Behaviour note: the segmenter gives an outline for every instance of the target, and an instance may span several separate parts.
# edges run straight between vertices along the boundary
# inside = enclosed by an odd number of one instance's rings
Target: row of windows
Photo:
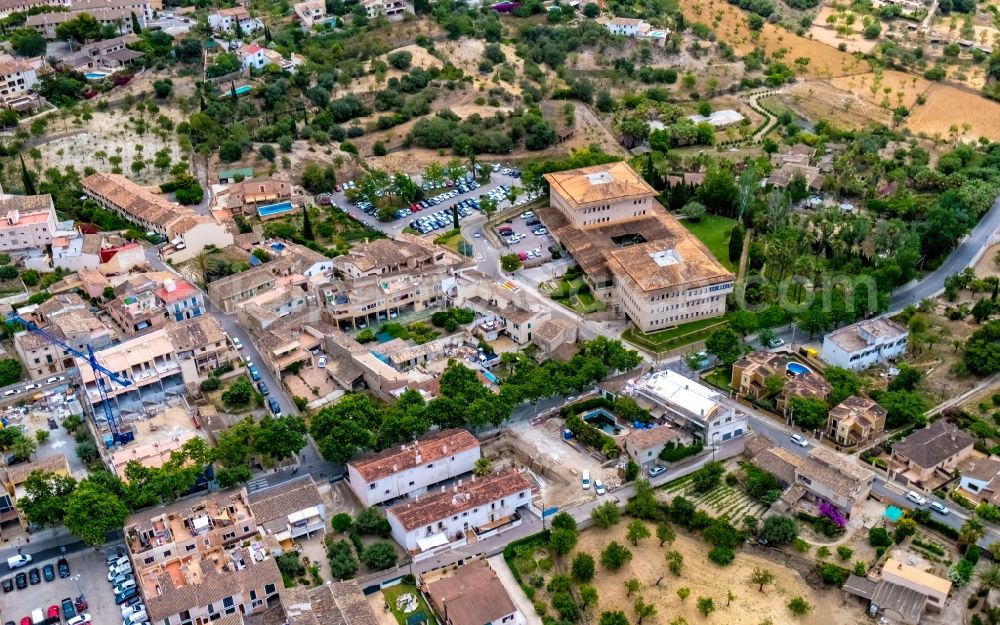
[[[584,220],[583,225],[591,225],[601,223],[605,223],[610,222],[611,217],[603,217],[598,219],[590,220]]]
[[[650,322],[650,326],[661,326],[668,325],[690,319],[705,316],[709,314],[720,314],[723,312],[720,308],[712,311],[704,312],[700,312],[685,313],[659,319],[653,320]]]
[[[588,214],[610,210],[610,205],[603,205],[599,206],[586,208],[583,211],[584,214]]]

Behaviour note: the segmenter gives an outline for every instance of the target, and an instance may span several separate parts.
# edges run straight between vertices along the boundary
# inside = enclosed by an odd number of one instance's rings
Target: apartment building
[[[828,436],[840,445],[853,446],[863,442],[871,441],[885,430],[886,410],[874,401],[870,399],[856,396],[851,396],[830,410],[828,417]]]
[[[31,251],[43,250],[50,244],[58,231],[54,206],[50,195],[23,196],[5,195],[0,196],[0,214],[4,215],[0,225],[0,252],[15,255],[24,255]]]
[[[326,5],[324,0],[308,0],[304,2],[299,2],[293,5],[293,9],[296,16],[302,26],[307,29],[312,29],[316,24],[325,22],[327,19]]]
[[[280,590],[281,602],[284,608],[287,625],[379,625],[380,621],[373,611],[365,595],[355,580],[342,582],[329,582],[320,586],[309,587],[297,586]]]
[[[701,242],[655,201],[655,191],[624,161],[607,164],[544,175],[550,186],[550,206],[537,212],[550,231],[582,268],[593,293],[617,314],[631,321],[642,331],[657,331],[699,319],[721,316],[725,311],[727,294],[732,292],[734,278]]]
[[[380,452],[356,458],[347,464],[349,485],[361,503],[367,507],[396,499],[424,493],[439,483],[469,474],[481,455],[480,443],[469,431],[461,429],[447,429],[428,434],[413,442],[394,446]]]
[[[333,270],[334,261],[305,247],[285,242],[272,242],[264,247],[269,253],[275,255],[270,260],[238,274],[234,274],[209,283],[207,289],[210,301],[216,306],[226,312],[235,312],[241,303],[246,302],[268,306],[266,298],[254,299],[280,288],[287,288],[289,293],[295,293],[297,289],[303,292],[312,284],[322,284]]]
[[[463,545],[473,540],[480,540],[520,525],[519,509],[531,504],[532,483],[522,472],[508,468],[489,476],[460,480],[453,486],[390,507],[387,512],[393,539],[413,554],[430,553],[442,547]]]
[[[247,9],[241,5],[236,7],[217,10],[210,13],[208,17],[209,26],[216,32],[233,32],[239,28],[244,34],[252,34],[257,30],[263,28],[263,24],[257,19],[252,17]]]
[[[397,21],[402,20],[407,7],[402,0],[363,0],[362,5],[365,9],[369,19],[373,19],[381,15],[385,16],[390,21]]]
[[[525,293],[519,291],[515,293],[502,283],[488,279],[477,271],[473,270],[456,275],[454,280],[456,288],[453,302],[455,306],[470,308],[476,314],[477,322],[474,331],[488,341],[496,340],[500,334],[504,334],[520,345],[526,345],[532,341],[540,327],[551,319],[551,311],[547,308],[530,301]]]
[[[354,246],[345,254],[334,258],[334,268],[350,278],[359,278],[388,275],[429,268],[444,262],[447,256],[447,249],[432,244],[422,237],[401,233],[396,239],[385,238]]]
[[[153,193],[118,174],[95,173],[82,180],[83,191],[87,197],[102,207],[137,224],[144,230],[158,233],[170,239],[168,257],[175,262],[180,262],[196,255],[209,245],[223,248],[233,244],[233,236],[224,225],[208,217],[196,214],[191,208],[171,203],[163,196]]]
[[[675,424],[688,430],[707,446],[742,436],[748,432],[748,416],[724,402],[724,395],[713,388],[706,386],[670,370],[664,370],[639,381],[634,385],[634,394],[652,401],[662,412],[662,417]]]
[[[201,315],[205,308],[203,293],[184,279],[171,276],[161,279],[153,274],[140,274],[119,285],[116,289],[118,296],[107,305],[107,312],[127,336],[134,337],[168,325],[171,321],[180,321]]]
[[[72,0],[0,0],[0,18],[5,18],[16,12],[21,13],[27,13],[31,8],[40,7],[69,8]]]
[[[139,511],[126,521],[124,530],[130,561],[151,622],[202,625],[232,614],[250,615],[261,612],[278,603],[281,574],[258,532],[258,525],[247,503],[247,496],[242,490],[216,492],[189,498],[168,505]]]
[[[24,307],[18,312],[22,317],[31,321],[68,345],[85,353],[89,345],[98,350],[108,346],[116,339],[115,334],[89,310],[89,306],[75,293],[60,293],[40,305],[33,307]],[[53,376],[75,366],[74,357],[35,332],[22,331],[15,333],[13,341],[15,349],[30,378],[38,380]]]
[[[15,59],[8,56],[0,62],[0,100],[6,104],[10,104],[26,96],[31,92],[38,81],[38,71],[41,65],[41,59]]]
[[[180,366],[182,379],[191,389],[206,380],[213,371],[229,363],[237,365],[241,362],[239,353],[232,345],[219,321],[213,315],[200,315],[173,324],[166,329],[167,335]]]
[[[132,15],[135,15],[141,27],[145,29],[146,19],[143,13],[132,11],[127,8],[122,8],[110,6],[100,8],[82,9],[73,8],[66,12],[43,13],[35,15],[29,15],[25,23],[25,28],[31,28],[48,40],[57,40],[56,30],[61,24],[84,14],[90,15],[102,26],[111,26],[120,36],[133,32]]]
[[[315,534],[325,535],[327,520],[325,505],[313,478],[308,474],[292,480],[248,493],[247,503],[258,525],[266,535],[273,537],[279,545],[291,546],[293,540],[303,537],[310,537]]]
[[[885,316],[862,321],[840,328],[824,336],[821,357],[823,361],[835,366],[860,371],[876,365],[881,365],[905,355],[907,348],[908,330]]]

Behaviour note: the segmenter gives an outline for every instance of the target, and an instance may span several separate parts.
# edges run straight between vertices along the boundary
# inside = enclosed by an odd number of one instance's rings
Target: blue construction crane
[[[115,442],[120,442],[121,436],[117,421],[112,411],[107,393],[107,383],[104,376],[123,387],[131,386],[133,382],[127,378],[106,368],[97,362],[93,349],[88,343],[86,354],[67,344],[60,338],[14,313],[8,316],[7,324],[19,323],[27,330],[41,336],[49,342],[59,347],[78,358],[85,360],[94,372],[95,381],[101,397],[105,415]],[[86,392],[85,384],[83,391]]]

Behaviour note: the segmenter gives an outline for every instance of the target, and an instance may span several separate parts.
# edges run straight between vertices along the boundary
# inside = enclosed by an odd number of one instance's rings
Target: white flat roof
[[[695,415],[708,416],[720,405],[716,398],[721,396],[719,392],[670,370],[666,370],[655,374],[641,383],[641,387],[649,394],[657,398],[664,403],[680,407]]]

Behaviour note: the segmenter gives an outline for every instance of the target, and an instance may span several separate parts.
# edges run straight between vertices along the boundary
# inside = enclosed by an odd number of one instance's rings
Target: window
[[[276,588],[274,584],[268,584],[264,586],[265,593],[270,594],[274,593],[276,590]]]
[[[172,551],[168,550],[164,552],[163,557],[166,558],[171,557],[172,553]]]
[[[434,465],[435,464],[431,463],[427,465],[427,468],[430,469],[434,467]]]
[[[185,546],[185,551],[189,552],[194,550],[197,547],[193,544],[190,544]]]
[[[146,558],[145,558],[143,562],[148,565],[148,564],[152,564],[155,560],[155,558],[151,556]]]
[[[525,498],[525,494],[526,493],[522,492],[518,494],[520,499],[524,499]]]

